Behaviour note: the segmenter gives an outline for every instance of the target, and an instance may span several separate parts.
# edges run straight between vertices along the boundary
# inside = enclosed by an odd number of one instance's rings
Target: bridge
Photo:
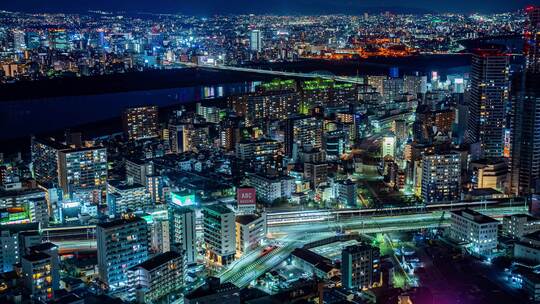
[[[292,78],[316,78],[332,80],[339,82],[351,83],[356,84],[364,84],[363,80],[355,77],[339,76],[325,74],[319,73],[303,73],[282,71],[261,69],[241,67],[222,65],[218,65],[202,64],[202,65],[191,63],[183,63],[184,66],[194,68],[213,70],[219,70],[234,71],[248,73],[254,73],[261,74],[270,75],[278,77]]]

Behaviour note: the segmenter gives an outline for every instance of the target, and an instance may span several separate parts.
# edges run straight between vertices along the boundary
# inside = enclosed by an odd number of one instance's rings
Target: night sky
[[[540,5],[540,0],[410,0],[406,1],[376,0],[359,0],[355,1],[349,0],[92,0],[88,1],[76,0],[0,0],[0,9],[34,12],[84,12],[90,9],[98,9],[114,11],[181,13],[200,15],[239,13],[265,13],[288,14],[329,14],[336,13],[359,14],[365,11],[378,12],[386,9],[399,13],[416,11],[421,13],[428,12],[460,12],[465,13],[478,12],[483,13],[500,12],[519,9],[531,4]]]

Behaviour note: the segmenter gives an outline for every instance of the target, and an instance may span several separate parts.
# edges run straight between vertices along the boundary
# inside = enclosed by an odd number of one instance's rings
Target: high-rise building
[[[383,158],[388,157],[394,159],[396,155],[396,136],[392,135],[387,135],[383,137],[382,141],[381,154]]]
[[[460,154],[456,153],[449,153],[445,154],[427,154],[423,155],[422,160],[421,187],[421,197],[425,203],[431,203],[455,201],[460,199],[461,187],[461,161]]]
[[[476,50],[472,56],[471,85],[469,97],[469,117],[467,135],[467,141],[470,143],[480,143],[484,157],[502,157],[504,146],[505,108],[508,102],[509,76],[509,57],[505,54],[496,50]]]
[[[53,274],[53,258],[49,255],[43,252],[39,252],[23,256],[21,260],[22,272],[24,283],[24,287],[31,296],[31,298],[37,301],[46,301],[50,300],[54,297],[53,282],[54,281]]]
[[[141,106],[126,109],[123,114],[123,118],[124,130],[127,135],[129,140],[135,140],[146,139],[156,137],[159,135],[158,120],[158,106]]]
[[[526,32],[525,47],[526,67],[523,73],[517,77],[513,86],[512,103],[513,118],[511,132],[511,172],[510,176],[511,180],[511,190],[514,194],[523,195],[527,195],[536,192],[540,190],[540,7],[531,7],[527,9],[528,19]]]
[[[0,226],[0,272],[8,272],[13,270],[15,264],[19,263],[21,258],[26,252],[29,247],[41,243],[42,239],[40,233],[24,233],[26,232],[39,229],[39,223],[33,223],[29,224],[13,224]]]
[[[256,52],[261,52],[262,50],[263,45],[262,40],[262,34],[260,30],[253,30],[251,31],[250,32],[250,47],[251,51]]]
[[[247,99],[247,109],[245,117],[246,126],[252,126],[258,123],[265,122],[268,120],[283,120],[294,114],[298,113],[300,97],[298,93],[294,91],[274,91],[270,92],[249,95]]]
[[[171,246],[177,248],[177,250],[181,250],[186,257],[187,264],[194,264],[197,258],[196,237],[196,218],[195,211],[189,207],[176,205],[172,201],[169,205],[168,213],[169,219],[169,228],[170,242]]]
[[[211,205],[205,207],[202,212],[203,214],[204,241],[206,245],[206,257],[211,261],[221,265],[225,265],[231,262],[234,258],[236,251],[236,237],[235,216],[234,212],[227,207],[222,205]]]
[[[26,48],[25,33],[23,30],[18,29],[14,29],[12,33],[13,37],[13,43],[15,51],[20,52],[24,51],[27,47]]]
[[[148,234],[148,229],[146,221],[140,217],[130,216],[125,217],[111,221],[97,224],[96,227],[98,262],[98,269],[101,280],[112,290],[126,286],[128,282],[127,272],[131,268],[145,261],[148,257],[148,247],[149,243]]]
[[[146,177],[154,174],[154,164],[150,161],[145,161],[138,159],[125,159],[126,173],[126,178],[128,181],[146,186],[147,181]]]
[[[531,6],[526,8],[527,17],[525,35],[525,44],[524,53],[526,60],[526,70],[532,73],[540,73],[540,6]]]
[[[186,265],[185,256],[181,253],[173,251],[162,253],[135,266],[128,271],[128,290],[129,298],[137,303],[151,303],[163,298],[172,292],[179,290],[185,284],[185,273]]]
[[[97,189],[104,190],[106,187],[106,183],[108,171],[107,154],[106,148],[102,147],[82,147],[80,148],[75,148],[58,151],[58,176],[59,184],[65,193],[69,193],[81,189],[90,190]]]
[[[31,246],[27,248],[27,253],[31,255],[34,254],[43,253],[49,255],[51,259],[51,268],[50,272],[51,272],[52,283],[51,285],[54,291],[59,290],[60,288],[60,259],[58,250],[58,246],[54,244],[49,242],[38,244]]]
[[[374,287],[377,283],[381,281],[380,258],[380,254],[379,249],[367,244],[358,244],[356,245],[349,246],[342,250],[341,264],[342,282],[342,286],[348,289],[355,290]]]
[[[32,160],[34,177],[39,184],[58,183],[58,151],[66,149],[66,146],[49,138],[43,138],[31,137],[31,156]]]
[[[56,29],[49,29],[48,34],[48,38],[49,48],[53,50],[63,51],[67,51],[70,47],[70,45],[66,29],[58,28],[54,28]]]
[[[308,148],[322,148],[322,143],[323,125],[322,120],[315,117],[307,116],[297,116],[286,120],[285,133],[285,152],[287,156],[292,157],[296,156],[294,152],[302,148],[309,150]]]

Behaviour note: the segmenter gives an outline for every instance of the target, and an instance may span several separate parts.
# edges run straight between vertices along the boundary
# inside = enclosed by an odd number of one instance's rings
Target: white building
[[[109,214],[113,215],[117,215],[125,213],[129,210],[134,211],[143,211],[149,208],[151,204],[151,199],[149,193],[144,185],[136,183],[113,181],[109,181],[107,185],[107,203],[109,207]]]
[[[250,33],[250,47],[251,51],[257,52],[261,52],[262,50],[262,34],[260,30],[252,30]]]
[[[502,223],[502,231],[503,235],[516,239],[521,239],[524,235],[532,233],[540,230],[540,219],[531,216],[526,214],[513,214],[515,215],[504,216]]]
[[[239,257],[247,253],[261,245],[261,244],[266,237],[267,231],[266,214],[264,213],[260,215],[251,214],[247,215],[241,215],[236,217],[236,257],[240,258]]]
[[[169,231],[171,248],[175,248],[180,251],[184,252],[188,264],[192,264],[196,262],[197,255],[196,246],[196,220],[195,211],[188,207],[182,207],[171,203],[169,206]]]
[[[392,135],[388,135],[383,137],[382,142],[382,156],[383,158],[387,157],[391,157],[393,159],[395,158],[396,150],[396,137]]]
[[[235,216],[234,212],[225,206],[221,205],[212,205],[204,207],[203,212],[204,241],[206,245],[206,257],[207,259],[220,265],[225,265],[232,261],[236,252],[236,235]]]
[[[273,177],[269,177],[257,174],[248,174],[248,184],[256,189],[257,198],[263,202],[271,203],[275,200],[281,198],[290,198],[295,188],[295,183],[294,178],[286,176]]]
[[[475,211],[468,209],[451,211],[451,225],[450,234],[451,238],[459,242],[467,243],[465,246],[474,252],[479,254],[488,255],[496,248],[498,243],[497,234],[498,221],[492,218]]]

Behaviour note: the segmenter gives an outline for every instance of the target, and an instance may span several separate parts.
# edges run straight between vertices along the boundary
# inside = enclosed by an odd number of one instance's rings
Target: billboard
[[[171,203],[180,206],[190,206],[195,204],[195,195],[193,194],[182,194],[173,192],[174,193],[171,193]]]
[[[256,192],[255,188],[238,188],[237,191],[237,203],[239,206],[242,205],[255,205],[256,203]]]

